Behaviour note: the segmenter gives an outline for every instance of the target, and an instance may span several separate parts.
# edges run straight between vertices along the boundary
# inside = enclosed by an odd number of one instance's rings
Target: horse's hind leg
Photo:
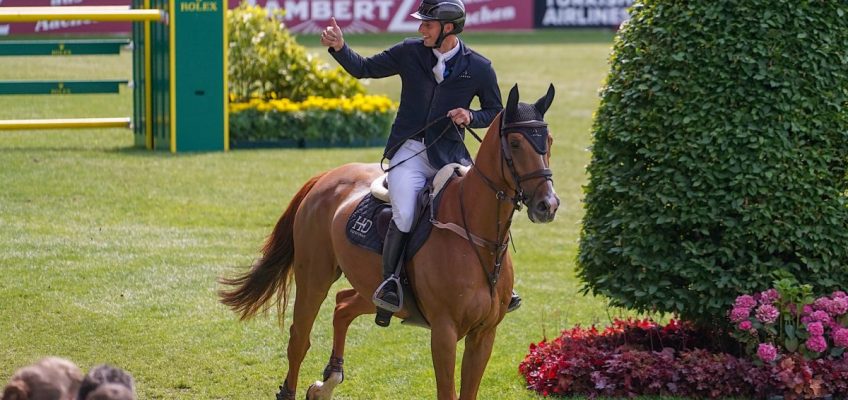
[[[296,293],[293,316],[293,321],[290,328],[290,336],[287,349],[288,365],[288,372],[277,398],[283,400],[294,399],[300,367],[310,346],[310,334],[320,307],[326,297],[330,287],[336,278],[338,273],[335,269],[335,263],[329,255],[322,256],[315,255],[306,263],[299,260],[295,261],[295,271]]]
[[[346,335],[348,329],[353,320],[360,315],[375,312],[375,307],[370,300],[362,297],[353,289],[345,289],[336,294],[336,305],[333,320],[334,329],[333,340],[333,350],[328,364],[324,372],[323,381],[315,382],[307,392],[307,400],[330,400],[335,387],[343,381],[344,375],[342,368]]]

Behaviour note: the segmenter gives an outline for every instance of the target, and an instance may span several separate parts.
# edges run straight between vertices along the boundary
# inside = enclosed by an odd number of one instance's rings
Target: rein
[[[448,117],[447,115],[437,118],[430,122],[421,129],[405,137],[396,144],[396,145],[384,152],[380,162],[381,168],[384,172],[388,172],[424,152],[440,140],[453,124],[449,124],[430,144],[426,144],[425,148],[421,150],[409,157],[388,168],[383,168],[383,163],[386,159],[385,154],[396,150],[398,147],[403,145],[406,141],[419,134],[426,131],[430,127]],[[476,138],[477,134],[473,134]]]

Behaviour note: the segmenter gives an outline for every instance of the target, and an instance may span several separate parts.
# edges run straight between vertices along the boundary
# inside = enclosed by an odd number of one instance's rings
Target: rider
[[[413,223],[417,198],[417,194],[440,168],[449,163],[471,164],[471,158],[464,145],[464,127],[483,128],[490,124],[503,107],[495,72],[489,60],[469,48],[457,36],[463,29],[465,21],[465,6],[461,0],[423,0],[418,9],[411,16],[421,21],[418,31],[422,38],[409,38],[372,57],[364,58],[350,48],[345,42],[341,31],[334,18],[321,35],[321,43],[329,48],[329,52],[346,71],[356,78],[381,78],[399,74],[402,82],[400,105],[384,153],[389,160],[388,184],[393,216],[383,247],[383,274],[386,281],[374,295],[375,303],[386,311],[378,310],[377,325],[387,326],[392,313],[399,309],[400,303],[396,281],[389,279],[399,262]],[[481,110],[469,110],[471,102],[475,95],[479,100]],[[510,311],[520,306],[520,298],[514,294],[510,304]]]

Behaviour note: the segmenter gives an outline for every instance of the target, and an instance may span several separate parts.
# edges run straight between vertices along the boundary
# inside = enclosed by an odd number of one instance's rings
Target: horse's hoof
[[[324,400],[324,397],[321,396],[321,387],[323,386],[323,382],[317,381],[308,387],[306,394],[306,400]]]
[[[338,372],[332,372],[326,381],[317,381],[307,389],[306,398],[308,400],[331,400],[334,389],[343,379],[343,374]]]
[[[276,399],[279,400],[294,400],[295,398],[295,393],[291,391],[287,388],[287,384],[284,383],[284,384],[280,386],[280,390],[276,395]]]

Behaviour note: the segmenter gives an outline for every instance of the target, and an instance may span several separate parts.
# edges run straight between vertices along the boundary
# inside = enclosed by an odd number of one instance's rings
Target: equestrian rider
[[[387,311],[396,312],[400,306],[397,281],[388,279],[396,269],[412,228],[418,193],[440,168],[449,163],[471,164],[471,158],[464,144],[464,127],[486,128],[503,108],[495,72],[489,60],[467,47],[457,36],[463,29],[465,21],[465,7],[461,0],[423,0],[418,9],[411,16],[421,21],[419,28],[420,38],[410,38],[368,58],[362,57],[347,45],[334,18],[321,35],[321,43],[329,47],[328,51],[345,70],[356,78],[382,78],[399,74],[402,82],[400,105],[384,153],[389,162],[388,183],[393,215],[384,244],[382,262],[385,282],[374,296],[376,304]],[[479,100],[480,110],[469,110],[471,101],[476,96]],[[392,313],[382,319],[378,311],[377,324],[385,327]],[[520,298],[515,294],[510,304],[510,311],[520,305]]]

